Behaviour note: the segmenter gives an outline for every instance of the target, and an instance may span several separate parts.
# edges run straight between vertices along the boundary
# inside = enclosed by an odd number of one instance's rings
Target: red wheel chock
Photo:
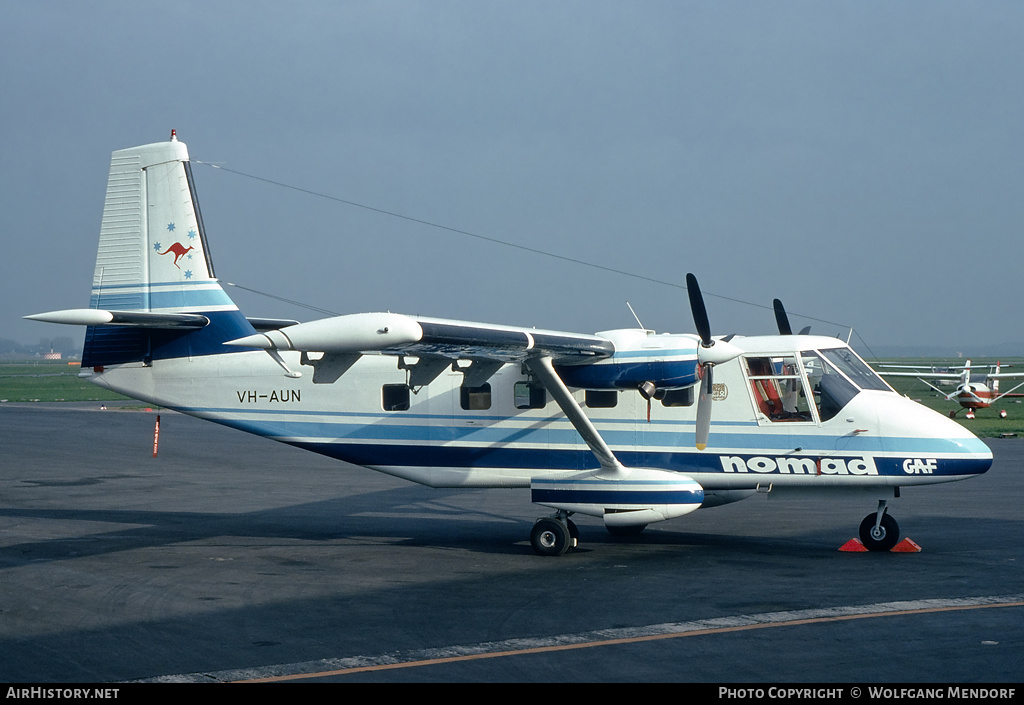
[[[921,547],[909,538],[905,538],[889,551],[900,553],[912,553],[921,552]],[[870,552],[858,538],[853,538],[839,548],[839,552]]]

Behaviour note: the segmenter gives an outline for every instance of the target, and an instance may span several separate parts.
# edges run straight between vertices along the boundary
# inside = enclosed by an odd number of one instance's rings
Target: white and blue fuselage
[[[362,466],[435,487],[529,487],[532,479],[598,469],[599,463],[561,410],[514,362],[503,365],[479,389],[467,393],[463,373],[449,368],[427,385],[404,393],[409,376],[395,355],[365,354],[332,384],[315,384],[310,373],[288,378],[267,354],[256,350],[190,357],[177,357],[83,372],[93,381],[121,393]],[[605,333],[609,340],[640,339],[651,346],[628,350],[586,367],[574,366],[559,369],[579,403],[623,465],[685,473],[708,491],[777,487],[831,488],[843,485],[884,488],[962,479],[987,471],[991,463],[991,450],[962,426],[887,389],[858,389],[833,417],[822,420],[820,406],[807,402],[801,415],[778,419],[763,412],[745,362],[750,359],[800,359],[801,353],[847,348],[837,339],[805,336],[733,338],[732,343],[747,352],[742,356],[715,368],[715,416],[708,447],[700,452],[693,447],[696,406],[689,392],[696,378],[696,338],[683,335],[654,335],[642,330]],[[638,394],[635,380],[657,379],[666,369],[681,388],[675,403]],[[802,368],[799,377],[771,379],[799,384],[814,398],[813,381]],[[289,369],[304,370],[298,352],[281,352]],[[576,388],[571,382],[589,383],[592,389]]]
[[[993,456],[987,447],[959,424],[898,395],[840,340],[792,334],[710,340],[710,334],[672,335],[637,329],[607,331],[593,335],[379,313],[353,314],[303,323],[245,318],[214,276],[185,145],[173,139],[113,153],[90,307],[32,315],[41,321],[87,326],[82,376],[122,394],[433,487],[530,487],[533,502],[556,509],[556,517],[538,520],[530,539],[538,553],[559,554],[576,544],[575,527],[567,517],[577,512],[602,517],[609,529],[642,526],[761,492],[827,492],[860,490],[879,500],[879,510],[862,524],[861,537],[889,547],[894,527],[885,516],[885,503],[903,486],[959,480],[986,472]]]

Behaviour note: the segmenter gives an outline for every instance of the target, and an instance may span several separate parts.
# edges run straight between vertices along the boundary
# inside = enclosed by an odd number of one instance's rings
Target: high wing
[[[416,357],[418,361],[405,369],[411,370],[410,386],[416,387],[428,384],[449,366],[459,360],[470,360],[466,381],[468,386],[479,386],[504,364],[548,357],[556,365],[590,364],[609,357],[615,353],[614,343],[599,336],[434,318],[422,318],[386,312],[344,315],[285,327],[229,341],[226,345],[265,349],[289,374],[296,375],[283,364],[278,351],[288,350],[303,352],[302,363],[314,366],[314,383],[332,383],[363,354],[379,354]],[[308,353],[322,353],[318,359],[310,358]]]
[[[929,379],[948,380],[953,381],[961,379],[962,374],[958,373],[940,373],[918,372],[895,372],[876,369],[876,371],[880,376],[887,377],[912,377],[922,379]]]
[[[957,380],[963,378],[963,371],[959,372],[896,372],[884,370],[876,370],[879,375],[890,377],[910,377],[936,379]],[[1024,372],[1020,372],[1006,373],[1001,372],[982,374],[986,378],[1024,378]],[[976,371],[978,368],[972,368]]]
[[[436,356],[452,359],[475,358],[512,362],[543,355],[552,357],[560,364],[586,363],[612,356],[615,347],[609,340],[598,336],[442,319],[413,317],[389,312],[344,315],[285,327],[230,341],[225,344],[244,347],[331,353],[371,353]]]
[[[936,367],[929,365],[907,365],[883,363],[876,365],[878,374],[883,376],[900,377],[910,377],[953,380],[963,379],[966,372],[974,378],[982,377],[995,379],[1000,378],[1024,378],[1024,372],[1004,372],[1000,371],[1011,365],[992,364],[978,365],[972,365],[968,359],[964,365]]]

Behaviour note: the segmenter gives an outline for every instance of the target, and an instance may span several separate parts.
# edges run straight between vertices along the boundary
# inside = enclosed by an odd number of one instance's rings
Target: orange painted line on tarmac
[[[856,614],[828,616],[784,621],[741,625],[599,640],[570,644],[561,644],[491,652],[347,668],[310,673],[300,673],[234,681],[251,683],[276,682],[349,675],[353,674],[419,667],[532,654],[547,653],[608,646],[639,643],[685,637],[732,633],[757,629],[798,626],[883,617],[915,615],[993,608],[1024,607],[1024,601],[976,605],[949,606]]]

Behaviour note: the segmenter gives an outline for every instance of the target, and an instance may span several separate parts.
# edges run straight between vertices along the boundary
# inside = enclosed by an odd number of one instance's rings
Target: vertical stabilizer
[[[191,172],[187,148],[173,133],[170,141],[115,151],[112,155],[90,303],[90,308],[111,311],[147,313],[195,313],[207,316],[212,323],[201,331],[163,331],[141,328],[91,326],[87,331],[82,365],[86,367],[224,352],[219,344],[252,329],[215,278]]]
[[[186,144],[173,140],[117,151],[112,156],[92,290],[91,308],[163,312],[229,310],[236,308],[215,280],[199,209],[195,199]]]

